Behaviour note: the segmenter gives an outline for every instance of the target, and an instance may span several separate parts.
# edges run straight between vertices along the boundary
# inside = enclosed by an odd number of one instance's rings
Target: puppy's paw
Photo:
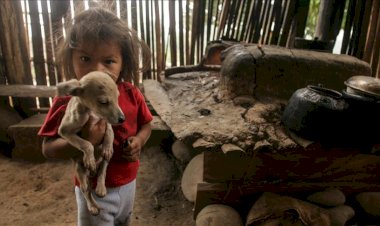
[[[110,160],[113,154],[113,147],[111,146],[112,147],[107,147],[103,149],[103,156],[107,161],[111,161]]]
[[[95,172],[96,170],[96,163],[95,159],[93,155],[84,155],[83,158],[83,163],[85,167],[86,168],[90,170],[91,172]]]
[[[94,206],[88,206],[88,209],[91,214],[95,216],[98,215],[99,215],[100,211],[100,209],[98,207]]]
[[[98,184],[96,187],[96,188],[95,192],[97,196],[101,197],[105,197],[107,193],[106,187],[103,185]]]

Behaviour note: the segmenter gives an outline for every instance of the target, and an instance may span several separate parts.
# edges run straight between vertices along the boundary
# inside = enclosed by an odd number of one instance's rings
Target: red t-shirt
[[[142,125],[149,123],[153,118],[146,104],[143,96],[139,89],[134,86],[130,83],[122,82],[117,85],[120,93],[119,100],[119,105],[125,115],[125,122],[122,124],[113,126],[114,134],[114,142],[113,144],[114,152],[107,169],[106,184],[107,187],[117,187],[128,183],[132,181],[136,178],[139,165],[139,161],[133,162],[129,162],[121,157],[122,153],[122,147],[127,138],[136,135]],[[53,137],[58,135],[58,128],[60,124],[68,103],[71,97],[67,96],[65,97],[55,97],[52,105],[48,113],[44,123],[38,133],[39,136]],[[76,179],[76,185],[78,185],[78,181]]]

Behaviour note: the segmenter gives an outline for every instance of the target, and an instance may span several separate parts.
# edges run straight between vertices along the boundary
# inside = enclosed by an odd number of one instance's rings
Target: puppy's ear
[[[81,95],[83,93],[83,89],[79,81],[75,79],[71,79],[71,80],[64,82],[59,83],[57,86],[57,95],[60,96],[67,96],[65,95],[77,96]]]

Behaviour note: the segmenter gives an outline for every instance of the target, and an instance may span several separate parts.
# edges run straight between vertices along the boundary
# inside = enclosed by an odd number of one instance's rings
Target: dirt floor
[[[76,207],[73,183],[73,169],[70,161],[34,163],[21,160],[11,159],[1,154],[0,156],[0,225],[24,226],[31,225],[76,225]],[[133,226],[171,225],[176,226],[191,226],[196,224],[193,218],[193,204],[185,199],[180,188],[181,173],[183,166],[179,165],[169,152],[158,146],[153,146],[144,150],[141,157],[141,164],[137,181],[137,191],[132,222]]]

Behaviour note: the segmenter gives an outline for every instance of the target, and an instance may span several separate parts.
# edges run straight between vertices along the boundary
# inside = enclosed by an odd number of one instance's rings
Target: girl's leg
[[[107,195],[102,198],[99,197],[93,192],[94,197],[101,209],[99,215],[95,216],[91,215],[88,210],[86,202],[81,191],[79,187],[75,187],[75,191],[77,203],[78,213],[78,226],[102,226],[125,225],[129,225],[130,217],[132,213],[135,195],[136,183],[136,179],[128,184],[115,188],[107,188]]]
[[[114,214],[116,213],[120,200],[118,200],[118,195],[115,196],[115,193],[110,191],[104,198],[98,198],[94,192],[92,192],[95,199],[100,208],[100,212],[98,216],[93,216],[88,210],[86,202],[81,191],[79,187],[75,187],[75,191],[77,203],[78,213],[78,226],[114,226]]]
[[[125,185],[120,187],[119,194],[121,202],[120,203],[120,207],[118,212],[115,217],[115,225],[126,226],[128,226],[131,219],[131,218],[133,207],[135,196],[136,184],[136,180],[134,180],[128,184]]]

